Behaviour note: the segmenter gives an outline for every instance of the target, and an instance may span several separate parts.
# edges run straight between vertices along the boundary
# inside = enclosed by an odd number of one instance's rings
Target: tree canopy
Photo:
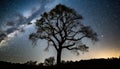
[[[66,5],[58,4],[57,6],[50,11],[49,12],[45,12],[42,14],[40,19],[36,21],[37,32],[35,33],[30,34],[29,39],[33,40],[33,42],[37,42],[35,41],[39,39],[43,39],[47,40],[48,44],[47,48],[46,49],[50,48],[49,47],[49,46],[53,46],[56,49],[57,53],[57,64],[59,64],[61,60],[61,54],[63,49],[73,50],[78,53],[80,52],[78,51],[84,51],[84,52],[88,51],[88,49],[89,47],[85,45],[82,41],[84,38],[88,38],[94,41],[98,41],[96,32],[95,32],[90,28],[92,27],[86,26],[80,22],[84,18],[79,14],[75,11],[75,10],[65,6]]]

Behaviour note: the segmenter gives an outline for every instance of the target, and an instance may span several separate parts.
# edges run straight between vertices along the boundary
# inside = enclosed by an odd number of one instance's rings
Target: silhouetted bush
[[[46,66],[50,66],[54,65],[55,60],[54,57],[48,57],[50,58],[46,58],[44,62]]]
[[[36,65],[37,61],[28,61],[25,63],[23,64],[30,65]]]

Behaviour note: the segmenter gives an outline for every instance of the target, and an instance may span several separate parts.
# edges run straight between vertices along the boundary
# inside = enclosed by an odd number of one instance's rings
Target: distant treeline
[[[83,69],[81,68],[88,69],[120,69],[120,58],[114,58],[104,59],[100,58],[102,59],[97,59],[83,60],[72,62],[74,61],[62,61],[60,65],[55,65],[47,66],[43,64],[45,63],[39,63],[38,65],[36,61],[29,61],[25,63],[22,64],[18,63],[14,63],[8,62],[0,61],[0,69]]]

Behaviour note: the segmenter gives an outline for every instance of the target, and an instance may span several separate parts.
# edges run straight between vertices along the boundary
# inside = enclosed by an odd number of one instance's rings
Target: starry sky
[[[34,32],[36,32],[35,25],[36,24],[34,24],[37,19],[39,19],[41,14],[46,11],[48,12],[58,4],[60,3],[65,5],[74,9],[80,14],[82,15],[84,19],[82,21],[83,24],[91,27],[92,28],[97,32],[99,40],[98,42],[94,43],[89,40],[85,39],[84,42],[90,47],[89,52],[82,54],[82,53],[78,56],[76,56],[76,54],[70,51],[64,50],[63,49],[62,55],[62,59],[65,60],[72,60],[74,61],[84,59],[99,58],[118,57],[120,56],[120,17],[120,0],[0,0],[0,61],[6,61],[18,63],[23,63],[30,60],[41,62],[43,62],[45,58],[47,58],[51,56],[55,56],[56,58],[56,52],[54,48],[50,47],[49,51],[44,51],[44,50],[46,46],[46,41],[42,40],[40,40],[38,41],[36,46],[33,46],[31,41],[28,39],[30,34]],[[31,22],[33,24],[28,24]]]

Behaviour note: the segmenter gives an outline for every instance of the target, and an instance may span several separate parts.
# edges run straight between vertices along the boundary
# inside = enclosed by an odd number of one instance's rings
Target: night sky
[[[50,9],[54,8],[56,5],[60,3],[65,5],[74,9],[80,14],[82,15],[84,19],[82,21],[83,24],[91,27],[92,28],[97,32],[99,40],[98,42],[94,43],[89,40],[85,39],[84,42],[90,47],[89,52],[82,54],[82,53],[78,56],[76,56],[76,54],[72,52],[67,50],[63,50],[62,55],[62,59],[65,60],[74,60],[72,61],[84,59],[99,58],[118,57],[120,56],[120,0],[0,0],[0,61],[7,61],[21,63],[31,60],[41,62],[43,62],[45,58],[47,58],[51,56],[55,56],[56,58],[56,52],[54,48],[50,47],[49,51],[44,51],[44,50],[46,46],[46,41],[42,40],[39,40],[36,46],[33,46],[31,41],[29,39],[29,35],[34,32],[36,32],[35,26],[34,22],[35,24],[36,19],[39,19],[41,14],[46,11],[50,11]],[[30,22],[33,24],[28,24]]]

